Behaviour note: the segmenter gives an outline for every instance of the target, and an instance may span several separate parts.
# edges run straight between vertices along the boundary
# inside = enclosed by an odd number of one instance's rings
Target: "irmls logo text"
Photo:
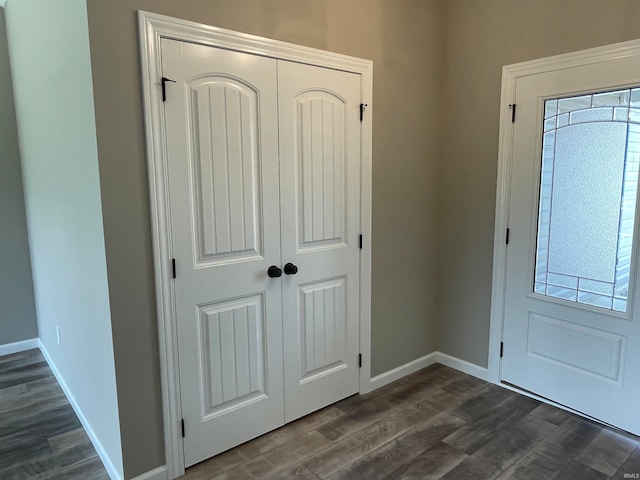
[[[640,479],[640,473],[624,473],[623,476],[623,478]]]

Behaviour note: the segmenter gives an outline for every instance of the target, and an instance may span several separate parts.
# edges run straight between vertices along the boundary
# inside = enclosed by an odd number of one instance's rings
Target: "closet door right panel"
[[[358,392],[360,227],[360,156],[361,134],[359,113],[361,98],[361,79],[358,75],[335,70],[278,60],[280,171],[281,197],[281,244],[283,269],[283,318],[285,390],[285,421],[290,421]]]

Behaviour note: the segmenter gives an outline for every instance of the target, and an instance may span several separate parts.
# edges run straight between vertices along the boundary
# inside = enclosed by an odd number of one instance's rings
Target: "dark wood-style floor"
[[[38,480],[51,479],[80,480],[109,480],[108,476],[94,448],[39,350],[32,350],[0,357],[0,480]]]
[[[602,480],[640,477],[640,438],[614,430],[440,365],[433,365],[364,396],[354,396],[188,469],[185,480],[225,479],[318,480],[427,480],[431,479],[458,480],[510,479],[515,480]]]
[[[440,365],[434,365],[366,395],[351,397],[193,467],[187,470],[184,480],[227,479],[366,480],[433,479],[456,480],[510,479],[521,480],[596,480],[636,478],[640,475],[640,438],[611,429]],[[107,480],[107,475],[89,440],[38,350],[0,357],[0,480],[34,479]]]

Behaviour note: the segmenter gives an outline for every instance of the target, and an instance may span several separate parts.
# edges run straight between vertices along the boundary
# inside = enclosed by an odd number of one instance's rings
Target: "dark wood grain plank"
[[[632,438],[630,435],[604,428],[598,435],[576,458],[577,462],[590,467],[609,476],[614,475],[631,454],[638,446],[638,442],[636,438]]]
[[[588,421],[574,417],[568,419],[554,430],[542,441],[521,459],[504,472],[498,480],[551,480],[601,432],[602,428]]]
[[[231,479],[263,479],[274,475],[289,467],[302,462],[309,457],[331,446],[332,442],[316,430],[313,430],[285,444],[279,446],[246,462],[239,466],[225,472],[218,476],[214,477],[216,480]]]
[[[445,475],[442,478],[442,480],[491,480],[496,478],[502,471],[494,466],[488,465],[472,457],[468,457]]]
[[[366,406],[369,401],[375,403],[386,402],[398,406],[407,406],[423,399],[432,393],[458,380],[470,377],[463,373],[439,364],[434,364],[382,387],[367,395],[355,395],[337,403],[336,406],[347,413],[352,413]]]
[[[7,420],[4,424],[0,425],[0,453],[7,447],[12,448],[24,440],[28,442],[30,438],[48,438],[82,427],[69,403],[65,402],[60,405],[55,404],[50,408],[42,410],[35,415],[30,415],[28,411],[11,420]]]
[[[0,358],[0,477],[4,480],[39,480],[56,478],[92,480],[106,475],[106,471],[56,380],[38,349]]]
[[[328,477],[332,480],[369,480],[386,477],[418,455],[437,444],[445,437],[465,424],[465,421],[446,412],[441,412],[418,427],[411,430],[400,437],[384,445]]]
[[[298,464],[290,467],[276,475],[272,476],[269,480],[322,480],[308,468],[302,464]]]
[[[575,415],[551,405],[543,403],[541,403],[538,407],[531,412],[531,415],[535,416],[555,425],[560,425],[566,420]]]
[[[605,474],[595,470],[589,467],[574,461],[573,461],[566,466],[565,466],[554,480],[609,480],[610,477]]]
[[[49,476],[44,476],[43,479],[51,480],[54,479],[77,480],[94,480],[99,477],[104,476],[105,470],[99,458],[96,456],[81,462],[71,465],[56,472],[52,472]]]
[[[18,444],[12,445],[11,440],[1,439],[5,441],[5,445],[0,450],[0,478],[4,479],[6,470],[10,470],[21,465],[26,462],[37,460],[52,456],[52,452],[46,439],[35,439],[30,438],[23,440]]]
[[[2,389],[35,380],[51,376],[52,374],[50,369],[46,362],[42,361],[37,363],[23,365],[13,368],[11,368],[7,371],[0,371],[0,389]]]
[[[495,385],[488,384],[483,387],[474,395],[462,402],[448,409],[449,413],[468,421],[473,421],[484,417],[493,411],[497,405],[510,398],[516,398],[517,394]]]
[[[389,475],[385,480],[438,480],[467,458],[469,457],[462,452],[444,443],[440,442],[433,447],[420,454],[414,458],[408,463],[402,466]]]
[[[630,456],[624,464],[620,467],[616,473],[612,478],[613,480],[636,479],[640,478],[640,447],[638,447]]]
[[[53,453],[58,453],[69,448],[86,443],[90,443],[90,439],[82,427],[77,429],[68,431],[56,436],[49,438],[48,441]]]
[[[539,401],[519,395],[511,395],[496,405],[482,416],[477,418],[445,439],[444,442],[470,455],[479,449],[502,430],[517,423],[539,405]],[[488,399],[495,398],[495,395],[490,392],[486,395]],[[485,402],[477,402],[476,405],[484,405],[480,410],[484,410]],[[472,410],[474,414],[478,411],[474,406]],[[464,414],[470,411],[464,408]]]
[[[6,371],[10,369],[12,365],[23,365],[31,363],[38,363],[44,361],[44,357],[38,348],[24,351],[2,356],[0,356],[0,371]]]
[[[505,470],[519,459],[554,430],[556,426],[539,418],[527,415],[514,425],[500,431],[485,444],[473,454],[474,458],[494,468],[498,471]]]
[[[18,396],[23,395],[28,392],[28,388],[26,384],[20,384],[9,387],[0,390],[0,402],[3,402],[10,398]]]
[[[377,401],[368,401],[362,404],[359,409],[355,410],[321,426],[317,429],[330,440],[337,441],[346,437],[372,424],[390,414],[395,407],[392,403],[384,399]]]
[[[343,411],[334,406],[329,406],[257,438],[199,464],[187,469],[185,480],[198,480],[202,478],[211,478],[239,466],[245,462],[297,438],[302,435],[344,415]]]
[[[432,408],[426,417],[424,411],[408,410],[396,410],[388,416],[335,444],[304,462],[306,466],[320,476],[324,478],[341,469],[419,424],[436,415],[438,412]]]

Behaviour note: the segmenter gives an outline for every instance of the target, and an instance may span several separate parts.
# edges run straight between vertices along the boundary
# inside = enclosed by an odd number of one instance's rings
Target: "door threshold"
[[[583,412],[579,411],[548,398],[514,384],[501,380],[498,385],[531,398],[535,399],[547,404],[581,417],[611,429],[630,435],[637,436],[633,433],[625,430],[621,428],[591,416]]]

